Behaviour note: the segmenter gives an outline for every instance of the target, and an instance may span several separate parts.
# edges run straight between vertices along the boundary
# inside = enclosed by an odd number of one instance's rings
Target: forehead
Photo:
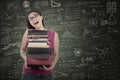
[[[28,14],[28,17],[33,16],[35,15],[33,14],[39,14],[36,12],[32,12]]]

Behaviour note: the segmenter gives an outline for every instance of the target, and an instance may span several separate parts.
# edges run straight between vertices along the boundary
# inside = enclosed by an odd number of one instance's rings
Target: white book
[[[28,47],[41,48],[49,48],[49,45],[46,43],[28,43]]]

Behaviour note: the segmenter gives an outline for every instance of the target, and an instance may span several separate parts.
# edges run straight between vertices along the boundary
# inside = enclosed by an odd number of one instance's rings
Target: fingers
[[[47,43],[49,46],[50,43],[48,39]]]
[[[47,68],[47,67],[43,65],[43,68],[46,70],[51,70],[51,67]]]
[[[46,68],[43,64],[43,68],[46,69]]]

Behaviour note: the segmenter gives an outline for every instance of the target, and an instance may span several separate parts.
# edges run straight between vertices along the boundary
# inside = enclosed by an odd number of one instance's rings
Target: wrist
[[[55,64],[53,62],[51,66],[53,69],[55,66]]]

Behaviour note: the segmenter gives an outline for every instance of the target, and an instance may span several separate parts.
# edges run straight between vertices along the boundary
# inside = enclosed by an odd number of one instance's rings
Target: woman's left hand
[[[43,65],[44,69],[46,70],[50,70],[54,68],[55,66],[53,64],[49,67],[47,67]]]

